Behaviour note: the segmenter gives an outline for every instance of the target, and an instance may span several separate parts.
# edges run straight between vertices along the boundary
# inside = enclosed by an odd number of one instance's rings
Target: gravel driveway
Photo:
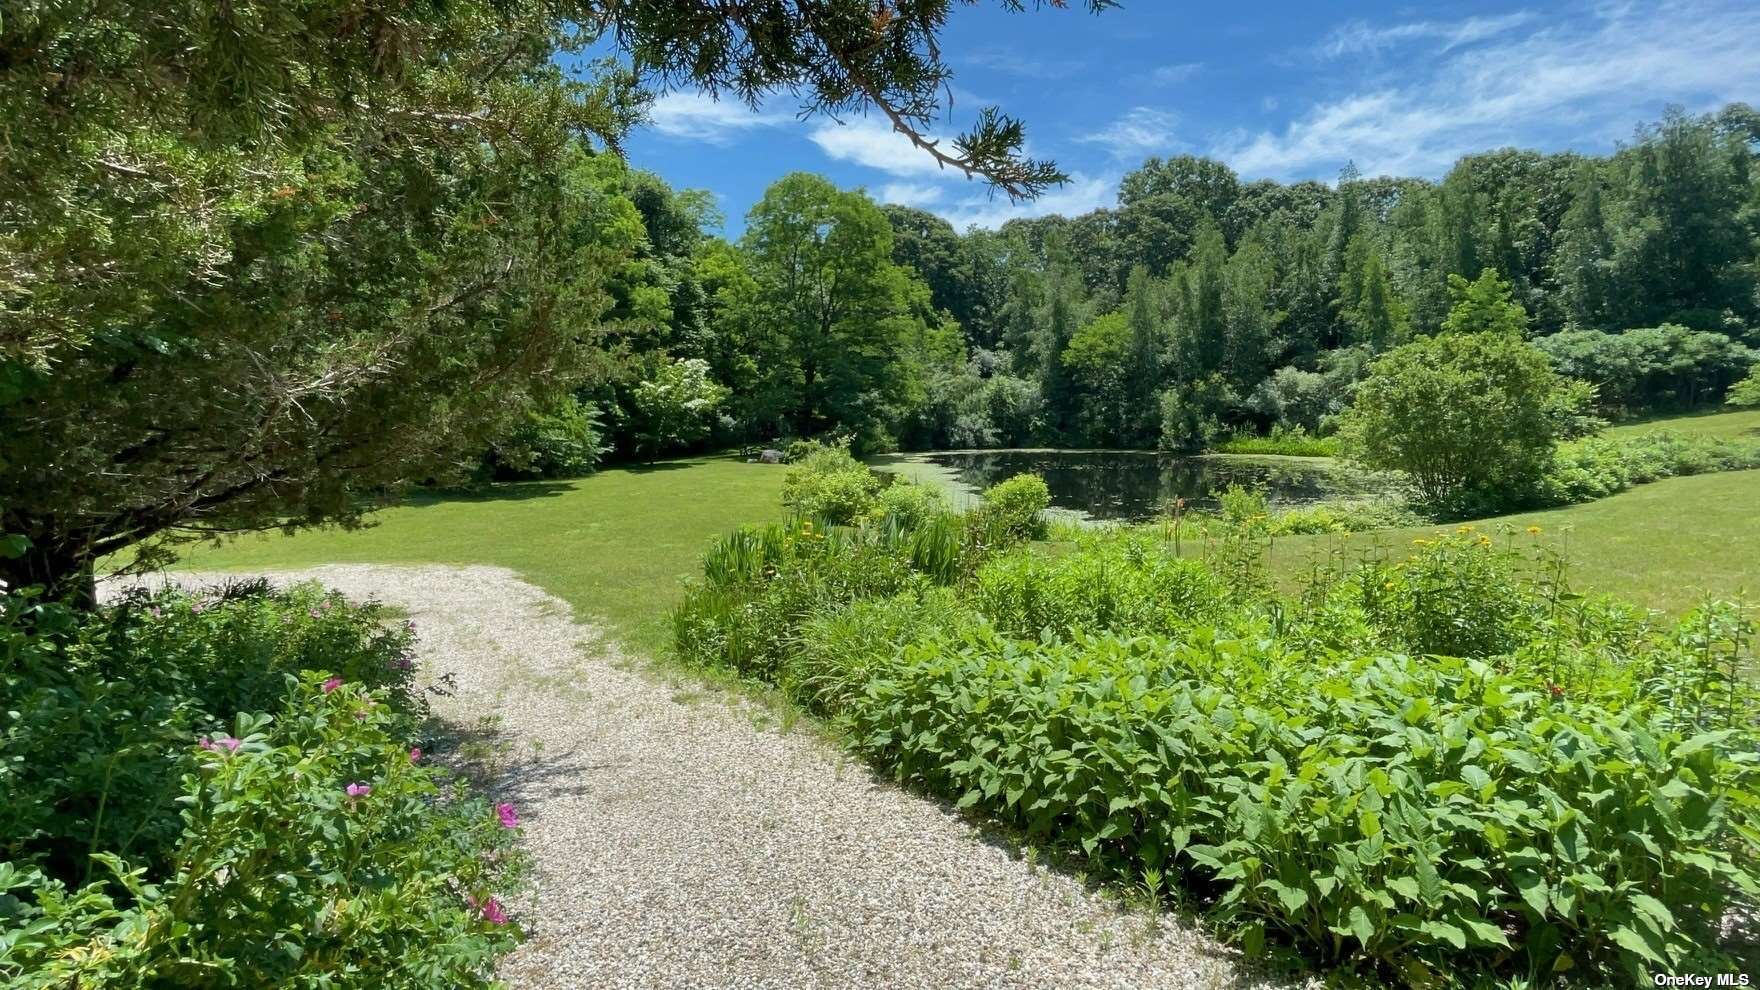
[[[436,706],[463,729],[484,728],[508,746],[497,790],[519,806],[535,867],[533,890],[519,914],[532,938],[506,961],[502,974],[512,987],[939,988],[957,987],[1178,988],[1274,986],[1246,971],[1239,958],[1175,916],[1127,912],[1070,876],[1030,864],[941,805],[892,787],[809,731],[782,731],[762,708],[639,669],[594,627],[574,623],[568,606],[501,568],[330,566],[274,579],[315,579],[360,600],[372,597],[407,609],[417,626],[425,676],[454,675],[457,691]],[[179,575],[186,584],[219,576]]]

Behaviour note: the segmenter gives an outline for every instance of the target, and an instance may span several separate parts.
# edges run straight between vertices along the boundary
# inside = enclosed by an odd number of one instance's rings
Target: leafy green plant
[[[988,547],[1002,546],[1022,541],[1043,538],[1046,525],[1043,512],[1050,506],[1050,492],[1043,479],[1034,474],[1022,473],[1000,481],[984,491],[980,505],[969,516],[973,528]]]
[[[793,461],[783,482],[782,503],[800,517],[828,525],[848,525],[871,513],[884,482],[852,456],[846,446],[827,446],[814,444]]]
[[[523,861],[512,846],[517,811],[492,808],[420,751],[423,710],[411,678],[413,630],[373,606],[353,606],[311,585],[280,593],[257,581],[193,594],[135,595],[95,612],[78,612],[25,595],[6,596],[0,615],[0,783],[8,794],[0,818],[0,982],[21,987],[380,987],[489,986],[495,962],[520,937],[500,901],[518,881]]]

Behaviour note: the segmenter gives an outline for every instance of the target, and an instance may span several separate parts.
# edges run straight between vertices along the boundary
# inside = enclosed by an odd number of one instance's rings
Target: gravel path
[[[1246,972],[1237,957],[1176,917],[1126,912],[1076,879],[1023,861],[943,806],[887,784],[810,732],[781,730],[758,707],[637,669],[598,629],[574,623],[567,605],[500,568],[332,566],[273,577],[278,581],[312,578],[358,599],[375,598],[407,609],[417,626],[425,676],[454,675],[457,692],[436,706],[464,729],[485,727],[509,745],[498,789],[519,805],[535,865],[534,888],[519,914],[532,936],[504,965],[503,976],[513,988],[851,988],[1182,988],[1274,986]]]

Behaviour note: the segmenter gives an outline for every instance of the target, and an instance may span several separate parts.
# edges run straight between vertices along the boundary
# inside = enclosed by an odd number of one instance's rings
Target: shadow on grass
[[[391,504],[400,507],[421,508],[450,503],[475,503],[505,501],[523,501],[561,496],[575,490],[575,482],[571,480],[497,482],[477,488],[440,489],[425,489],[415,492]]]

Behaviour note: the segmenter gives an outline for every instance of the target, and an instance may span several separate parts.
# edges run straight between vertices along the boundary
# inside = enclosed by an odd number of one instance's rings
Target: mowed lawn
[[[333,529],[243,537],[217,547],[190,548],[178,568],[248,571],[299,569],[330,563],[486,564],[506,567],[570,603],[584,619],[606,622],[625,642],[641,650],[656,651],[670,639],[665,617],[680,595],[682,579],[697,573],[700,556],[710,539],[745,522],[772,522],[779,516],[782,466],[747,464],[730,457],[701,457],[609,470],[578,480],[503,484],[472,496],[420,496],[372,515],[373,526],[352,532]]]
[[[1506,529],[1514,532],[1514,545],[1527,547],[1535,538],[1525,532],[1530,525],[1542,528],[1538,540],[1561,549],[1571,562],[1570,583],[1578,591],[1605,592],[1675,614],[1689,609],[1707,595],[1731,597],[1744,593],[1760,598],[1760,469],[1670,479],[1637,487],[1610,498],[1559,509],[1498,517],[1472,522],[1475,527],[1500,538]],[[1412,540],[1455,531],[1451,524],[1382,531],[1351,535],[1284,538],[1274,546],[1272,567],[1288,579],[1300,574],[1317,557],[1337,551],[1348,559],[1385,552],[1403,555],[1411,550]]]

